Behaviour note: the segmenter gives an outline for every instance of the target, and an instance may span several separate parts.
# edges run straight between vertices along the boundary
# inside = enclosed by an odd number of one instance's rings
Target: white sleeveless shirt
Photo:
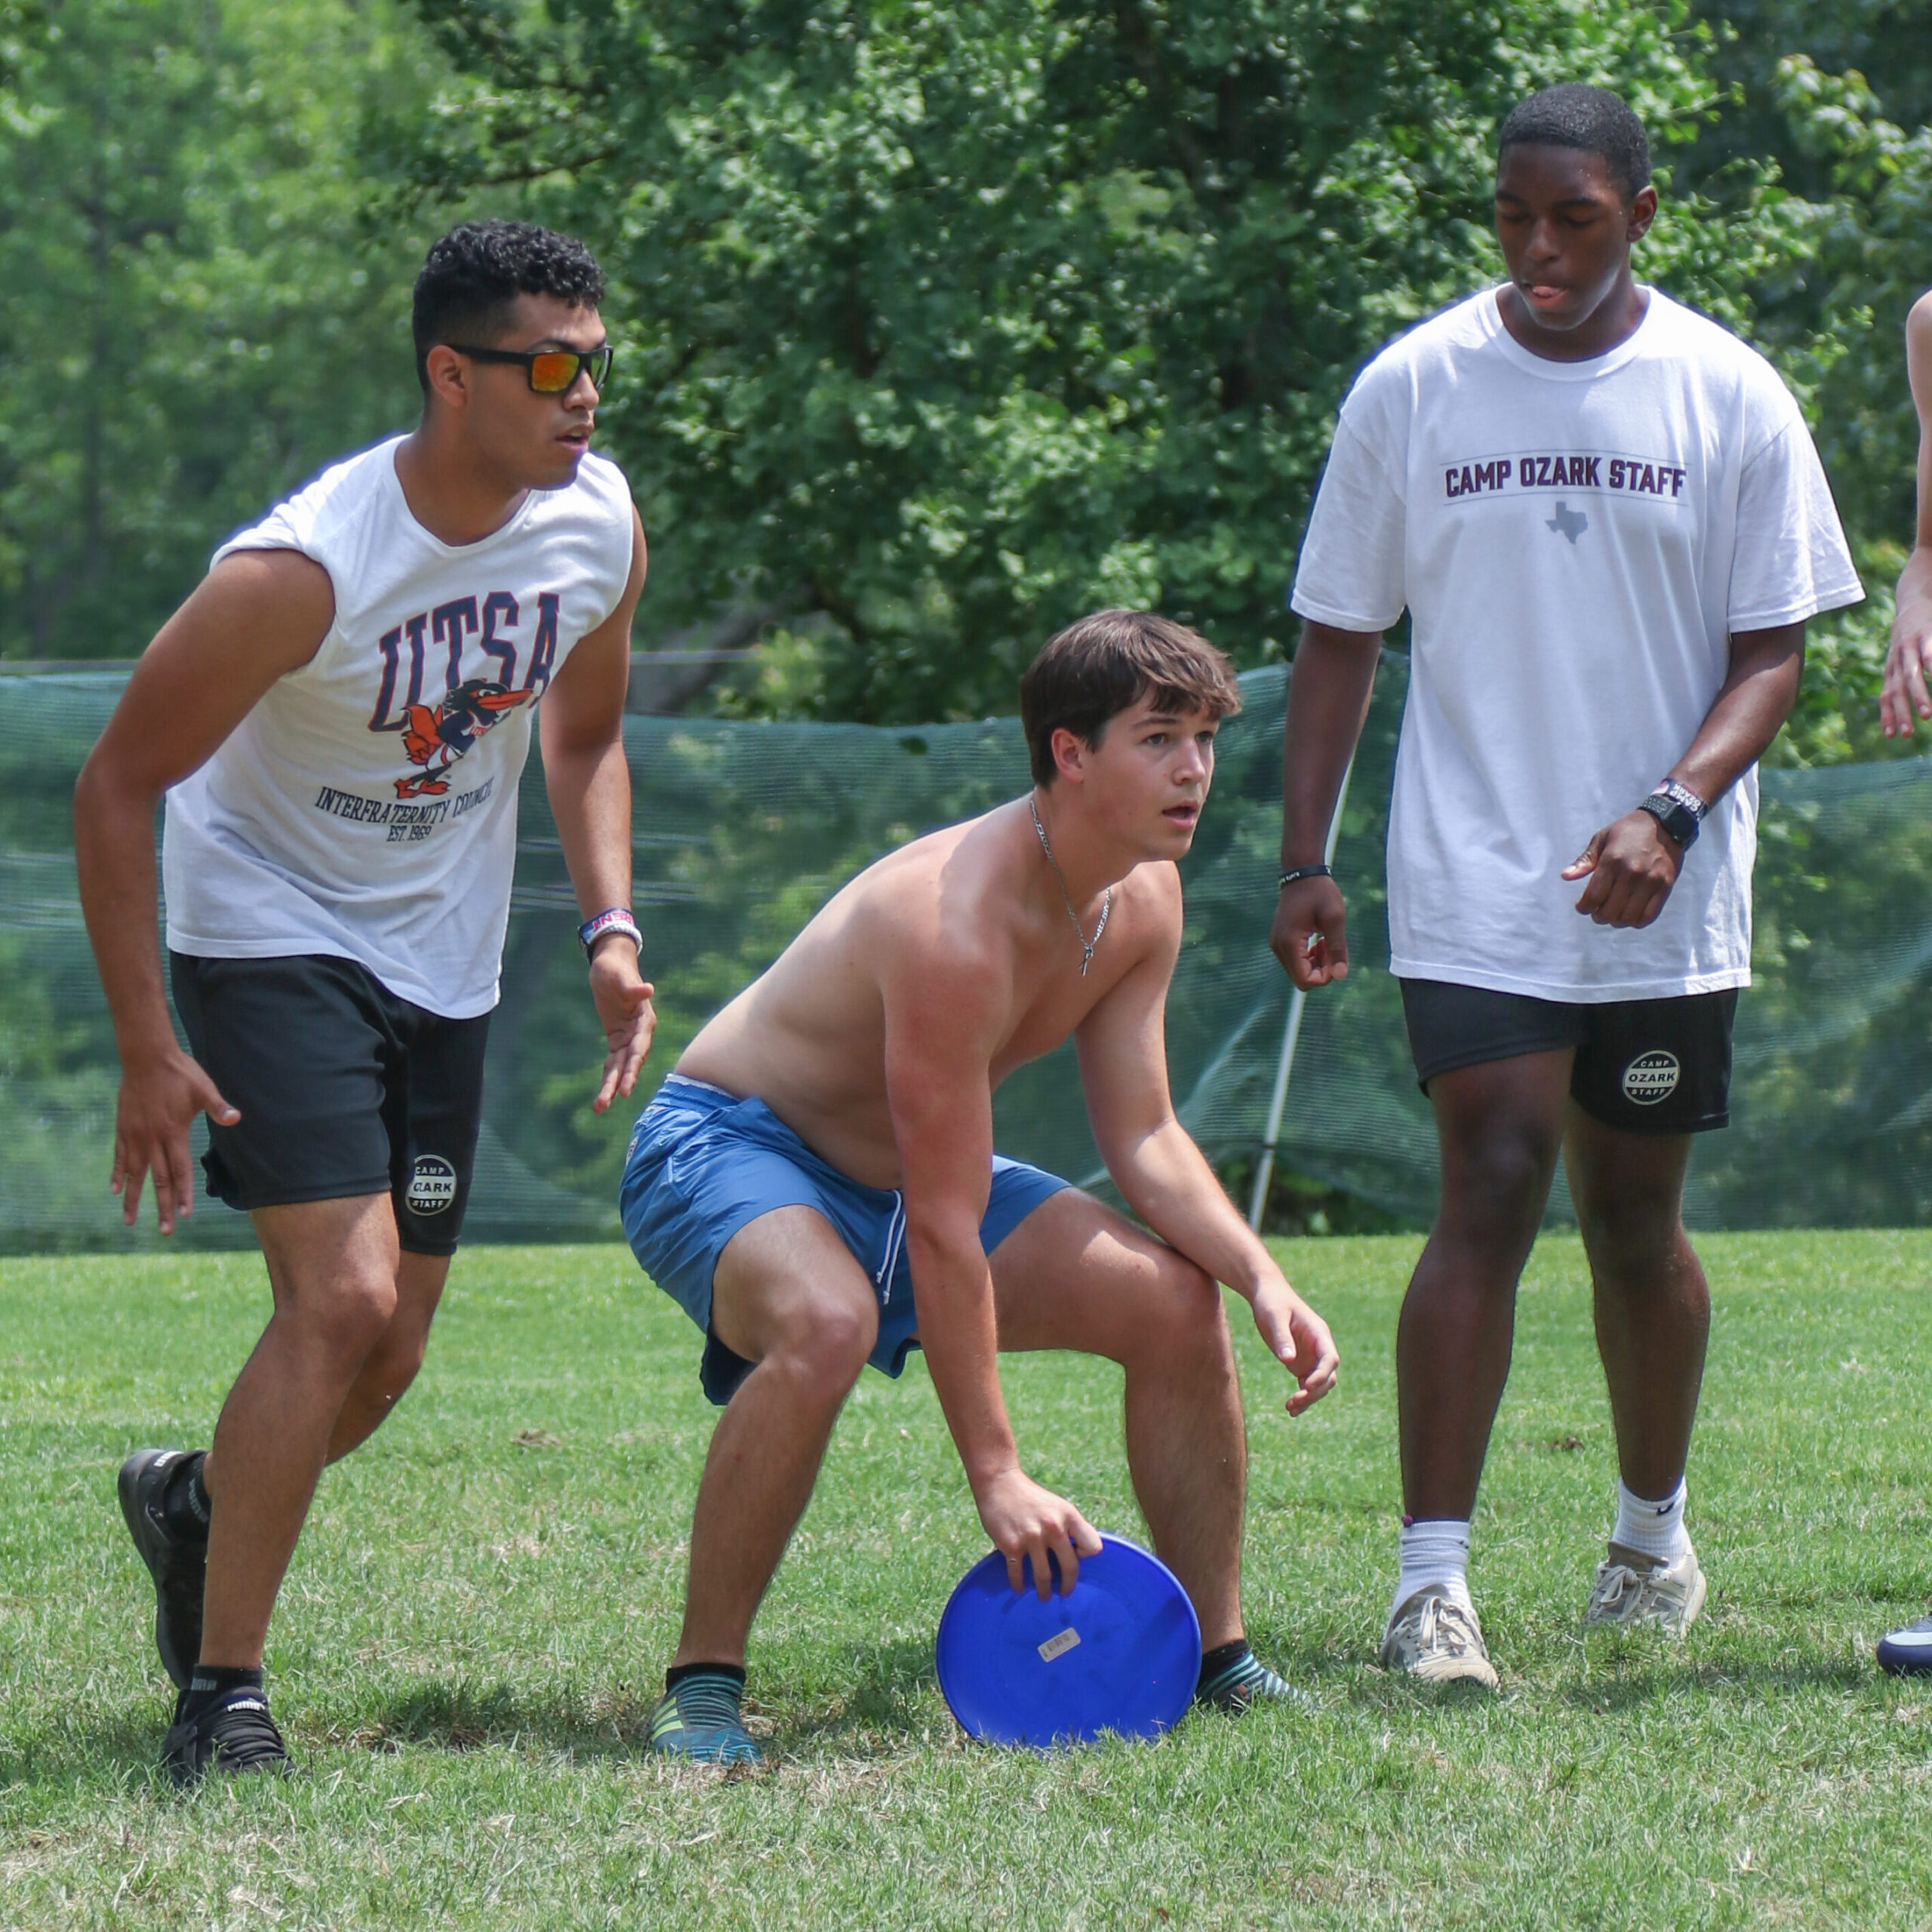
[[[294,549],[322,565],[334,586],[335,619],[312,661],[278,679],[208,761],[167,794],[163,869],[170,949],[202,958],[265,958],[318,953],[357,960],[396,995],[445,1017],[473,1017],[496,1004],[515,848],[517,795],[537,700],[577,641],[611,616],[627,582],[634,540],[631,497],[620,469],[589,454],[568,487],[531,493],[509,521],[478,543],[445,544],[411,513],[394,468],[399,436],[338,464],[216,550],[211,565],[241,549]]]

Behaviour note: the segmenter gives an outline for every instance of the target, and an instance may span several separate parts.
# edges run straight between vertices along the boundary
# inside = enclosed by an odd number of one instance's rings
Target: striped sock
[[[1312,1700],[1255,1657],[1244,1637],[1204,1653],[1194,1702],[1233,1715],[1243,1714],[1256,1701],[1280,1701],[1307,1706]]]
[[[701,1664],[675,1667],[666,1674],[666,1693],[653,1712],[649,1740],[654,1751],[703,1762],[726,1764],[759,1762],[762,1754],[743,1724],[740,1709],[746,1674],[740,1666]]]

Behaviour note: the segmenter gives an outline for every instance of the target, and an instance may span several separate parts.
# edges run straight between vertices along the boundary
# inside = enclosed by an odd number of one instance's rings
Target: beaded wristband
[[[629,908],[614,907],[600,913],[578,928],[577,937],[588,957],[598,939],[614,931],[628,937],[641,954],[642,936]]]

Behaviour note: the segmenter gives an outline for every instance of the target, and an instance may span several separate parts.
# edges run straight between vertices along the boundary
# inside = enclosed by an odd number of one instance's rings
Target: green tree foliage
[[[357,219],[368,191],[355,155],[360,121],[424,112],[440,72],[420,30],[388,0],[279,0],[267,8],[232,0],[45,0],[0,11],[0,352],[11,378],[0,394],[0,655],[70,657],[133,654],[199,574],[213,542],[325,460],[413,415],[414,388],[405,330],[414,238],[403,232],[365,242]]]
[[[1932,122],[1932,0],[1720,0],[1693,8],[1715,31],[1708,68],[1726,93],[1723,104],[1698,146],[1700,159],[1713,166],[1741,152],[1775,159],[1789,188],[1814,202],[1827,201],[1837,188],[1829,156],[1807,137],[1802,106],[1782,97],[1780,67],[1790,57],[1801,57],[1827,75],[1859,75],[1874,90],[1884,118],[1908,128]]]
[[[698,8],[635,0],[552,0],[540,11],[418,0],[463,73],[414,162],[418,186],[448,193],[494,185],[593,242],[620,283],[625,358],[610,422],[654,531],[654,612],[677,623],[746,598],[778,604],[799,640],[778,651],[783,701],[827,715],[885,720],[972,715],[1009,706],[1017,672],[1052,628],[1100,602],[1156,603],[1199,624],[1245,664],[1281,655],[1291,639],[1282,599],[1338,395],[1380,340],[1496,272],[1487,211],[1494,122],[1524,91],[1553,78],[1598,78],[1629,95],[1668,148],[1695,136],[1713,91],[1703,69],[1708,38],[1678,7],[1602,11],[1580,0],[1220,0],[1182,7],[1137,0],[724,0]],[[1747,169],[1728,180],[1726,206],[1676,200],[1646,260],[1678,292],[1738,321],[1802,242],[1777,192]]]
[[[1903,331],[1907,310],[1932,280],[1932,127],[1909,131],[1892,120],[1860,74],[1827,75],[1803,53],[1782,59],[1774,75],[1778,103],[1812,168],[1828,174],[1828,192],[1810,208],[1809,272],[1792,287],[1767,292],[1764,323],[1775,341],[1812,344],[1798,354],[1818,371],[1812,401],[1817,438],[1870,595],[1863,610],[1823,626],[1814,643],[1804,699],[1788,741],[1793,755],[1812,762],[1918,752],[1919,739],[1888,746],[1876,730],[1876,697],[1894,608],[1893,590],[1913,540],[1917,423],[1904,377]],[[1932,35],[1932,6],[1921,9]]]
[[[1806,235],[1798,256],[1752,288],[1755,337],[1800,386],[1870,595],[1867,605],[1814,626],[1801,709],[1776,752],[1785,762],[1820,763],[1917,752],[1923,739],[1888,746],[1876,730],[1876,695],[1892,613],[1892,589],[1911,541],[1916,424],[1903,376],[1903,331],[1906,312],[1932,275],[1932,0],[1723,0],[1700,8],[1715,32],[1708,67],[1719,85],[1717,109],[1684,159],[1685,174],[1721,202],[1739,155],[1775,168]]]

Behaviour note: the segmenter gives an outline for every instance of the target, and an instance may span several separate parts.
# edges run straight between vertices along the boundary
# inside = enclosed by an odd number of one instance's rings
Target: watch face
[[[1681,848],[1687,848],[1696,838],[1699,827],[1696,814],[1681,803],[1666,803],[1662,797],[1655,795],[1644,801],[1643,808],[1657,820],[1663,830]]]

